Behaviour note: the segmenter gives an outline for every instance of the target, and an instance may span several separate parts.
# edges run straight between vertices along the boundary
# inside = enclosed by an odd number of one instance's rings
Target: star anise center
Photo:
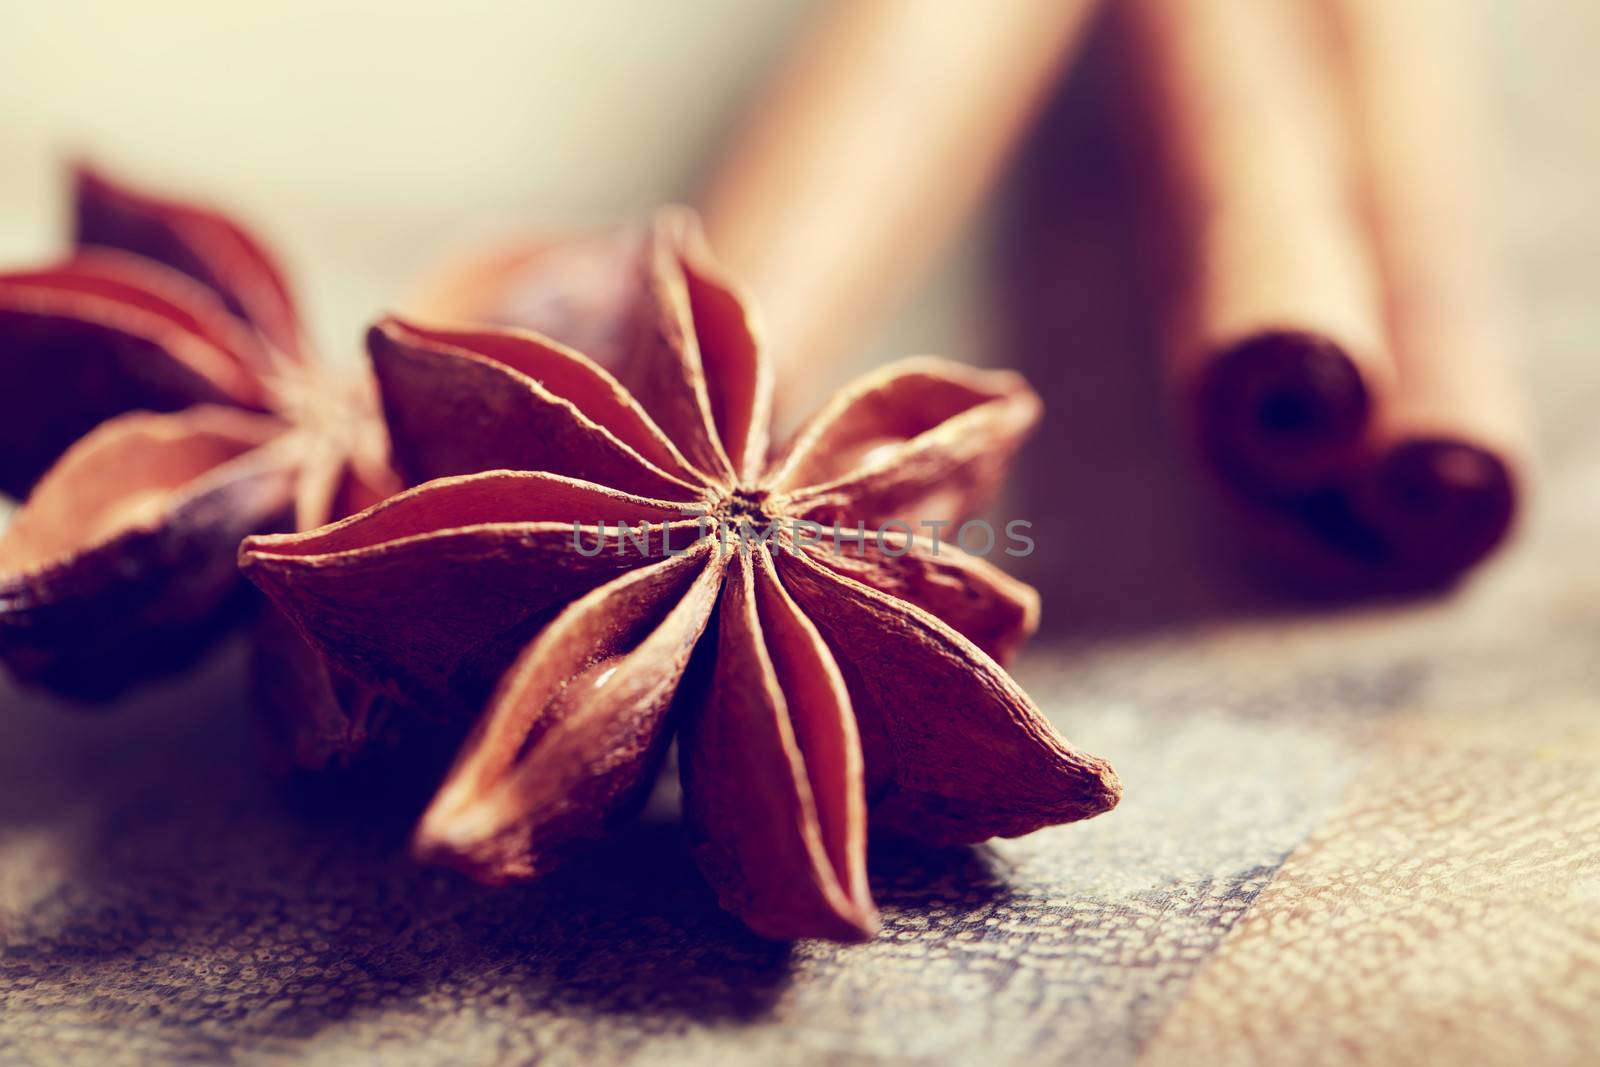
[[[371,421],[374,406],[358,379],[341,377],[314,366],[291,368],[270,378],[267,383],[270,407],[307,438],[325,451],[336,454],[349,454],[357,451],[373,429]]]
[[[767,490],[740,488],[735,488],[724,495],[711,509],[711,516],[725,526],[735,529],[747,526],[759,529],[768,526],[777,516],[771,506],[771,495]]]

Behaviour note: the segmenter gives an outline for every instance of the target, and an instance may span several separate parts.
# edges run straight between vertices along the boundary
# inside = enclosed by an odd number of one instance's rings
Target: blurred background
[[[800,1],[737,4],[696,0],[660,6],[623,2],[512,4],[475,0],[453,5],[304,0],[266,5],[218,5],[195,0],[164,0],[136,6],[95,0],[7,10],[0,35],[0,258],[10,264],[55,254],[65,237],[63,162],[79,152],[143,184],[220,204],[243,217],[277,247],[292,270],[318,339],[332,357],[354,349],[366,322],[414,281],[425,265],[456,242],[506,226],[579,225],[636,216],[663,200],[689,197],[747,90],[779,51],[804,11]]]
[[[752,96],[799,36],[809,6],[799,1],[507,5],[478,0],[452,6],[299,0],[234,8],[186,0],[130,5],[81,1],[8,10],[0,38],[0,263],[22,265],[55,255],[65,244],[64,161],[79,153],[136,183],[224,206],[261,232],[287,262],[315,336],[331,360],[356,359],[362,329],[443,258],[488,236],[636,218],[664,200],[696,201]],[[1127,258],[1132,216],[1115,161],[1115,115],[1106,105],[1105,50],[1092,33],[1000,187],[889,320],[873,322],[808,390],[812,398],[871,363],[919,351],[1023,369],[1045,396],[1049,421],[1026,461],[1016,492],[1035,521],[1060,530],[1059,549],[1025,574],[1046,587],[1047,625],[1112,630],[1180,620],[1236,600],[1257,606],[1261,595],[1225,565],[1230,547],[1209,542],[1216,524],[1193,510],[1189,471],[1173,461],[1150,350],[1150,308],[1138,304]],[[1591,192],[1600,149],[1600,111],[1587,104],[1585,68],[1600,41],[1600,7],[1580,0],[1533,0],[1515,5],[1480,3],[1510,178],[1504,203],[1520,281],[1525,330],[1541,404],[1570,409],[1593,402],[1586,390],[1541,380],[1567,349],[1589,345],[1576,294],[1593,290],[1589,251],[1600,243]],[[961,20],[959,5],[932,4],[941,18]],[[1582,421],[1555,410],[1544,426]]]
[[[1156,1062],[1194,1063],[1255,1047],[1262,1062],[1310,1062],[1360,1050],[1366,1062],[1564,1062],[1596,1047],[1595,849],[1600,847],[1600,570],[1593,563],[1600,522],[1600,3],[1590,0],[1468,0],[1481,20],[1506,175],[1502,199],[1544,468],[1531,516],[1510,550],[1442,600],[1333,613],[1279,600],[1236,555],[1169,438],[1150,349],[1151,314],[1134,289],[1104,42],[1093,34],[973,223],[891,318],[858,338],[819,387],[886,358],[923,351],[1023,370],[1044,396],[1048,417],[1000,508],[1053,531],[1050,547],[1015,568],[1044,593],[1045,631],[1018,676],[1073,739],[1117,764],[1129,797],[1112,817],[987,849],[901,857],[877,877],[890,933],[862,949],[760,945],[722,920],[669,829],[647,826],[551,883],[498,893],[414,870],[362,825],[333,834],[284,816],[273,789],[236,769],[254,759],[239,713],[238,647],[194,676],[143,692],[109,720],[67,716],[52,699],[0,687],[0,995],[15,976],[19,1008],[0,1032],[45,1050],[76,1025],[87,1049],[113,1048],[130,1031],[153,1053],[218,1058],[233,1038],[271,1059],[320,1034],[326,1063],[379,1046],[403,1059],[504,1062],[521,1044],[632,1056],[648,1037],[689,1062],[724,1055],[761,1062],[852,1051],[863,1061],[950,1058],[984,1040],[998,1063],[1093,1052],[1097,1062],[1128,1063],[1149,1043]],[[68,2],[9,5],[0,16],[0,266],[34,263],[66,248],[65,161],[81,153],[137,184],[223,206],[268,239],[289,268],[318,343],[332,360],[357,360],[362,329],[444,255],[503,231],[595,225],[697,197],[743,111],[806,21],[802,0],[540,3],[279,0],[271,4]],[[927,0],[931,17],[960,20],[963,3]],[[247,976],[221,953],[263,951]],[[1354,1004],[1389,1013],[1347,1029]]]

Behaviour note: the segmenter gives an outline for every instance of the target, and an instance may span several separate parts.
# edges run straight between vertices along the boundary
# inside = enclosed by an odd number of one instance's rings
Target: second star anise
[[[136,192],[92,170],[77,170],[73,198],[76,248],[68,258],[45,268],[0,275],[0,492],[29,496],[0,536],[0,657],[16,676],[79,697],[110,698],[127,685],[187,662],[223,630],[245,599],[234,561],[240,538],[262,530],[313,527],[358,510],[400,487],[390,468],[370,380],[336,374],[310,351],[284,273],[261,243],[227,216],[195,205]]]
[[[1039,413],[1038,399],[1017,376],[922,358],[891,366],[843,391],[773,459],[767,446],[772,381],[742,299],[706,253],[691,215],[663,213],[650,236],[625,386],[581,354],[531,332],[426,327],[391,319],[373,329],[369,344],[399,465],[422,485],[323,530],[249,539],[241,564],[337,669],[397,700],[482,713],[415,833],[415,852],[492,882],[534,876],[641,804],[676,727],[686,815],[698,864],[726,907],[764,936],[864,939],[878,927],[865,870],[867,824],[935,843],[976,842],[1099,814],[1115,805],[1121,788],[1109,766],[1064,742],[998,663],[1035,626],[1036,594],[979,558],[899,532],[857,542],[846,529],[965,517],[986,499]],[[597,544],[618,523],[646,536]]]

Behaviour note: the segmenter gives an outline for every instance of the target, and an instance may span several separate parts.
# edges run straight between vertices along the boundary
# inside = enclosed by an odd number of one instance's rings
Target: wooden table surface
[[[396,852],[396,833],[357,798],[319,809],[257,770],[240,703],[243,649],[231,645],[193,676],[144,691],[108,716],[74,715],[36,695],[0,692],[0,1063],[278,1062],[419,1064],[929,1062],[1155,1064],[1600,1063],[1600,245],[1600,8],[1545,0],[1490,9],[1511,156],[1506,196],[1544,454],[1539,497],[1515,547],[1459,591],[1431,602],[1307,607],[1277,598],[1230,549],[1163,437],[1143,347],[1144,315],[1124,284],[1120,217],[1091,61],[1034,140],[990,232],[982,294],[995,361],[1019,365],[1038,381],[1052,413],[1005,506],[1051,532],[1026,574],[1045,590],[1047,629],[1018,669],[1023,682],[1071,738],[1114,761],[1127,785],[1124,805],[1104,818],[978,849],[876,848],[874,883],[886,929],[865,947],[766,944],[720,913],[685,856],[667,791],[638,826],[541,884],[496,892],[408,865]]]

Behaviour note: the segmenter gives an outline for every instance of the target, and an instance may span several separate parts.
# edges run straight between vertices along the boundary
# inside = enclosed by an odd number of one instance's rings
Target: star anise
[[[624,385],[581,354],[529,331],[435,328],[389,318],[368,337],[398,462],[421,485],[323,530],[248,539],[241,564],[339,670],[398,700],[483,712],[415,833],[414,852],[493,883],[537,874],[641,804],[676,727],[686,814],[698,863],[726,907],[768,937],[867,938],[879,922],[865,876],[866,822],[933,843],[975,842],[1096,815],[1115,805],[1121,788],[1108,765],[1069,746],[997,663],[1035,626],[1036,594],[979,558],[897,528],[858,540],[853,525],[965,516],[985,499],[1040,412],[1037,399],[1019,377],[922,358],[893,365],[843,391],[773,460],[767,454],[771,377],[742,299],[706,253],[691,215],[668,211],[652,228],[634,321],[639,325]]]
[[[75,182],[76,252],[48,268],[0,276],[0,489],[15,495],[33,489],[0,539],[0,654],[17,676],[78,696],[108,697],[132,681],[183,663],[208,644],[249,588],[238,580],[234,557],[241,537],[262,530],[313,527],[366,506],[400,486],[390,468],[371,381],[332,375],[309,351],[285,277],[263,245],[234,222],[211,211],[133,191],[84,168]]]
[[[473,246],[443,263],[424,280],[405,307],[409,314],[432,321],[457,321],[532,329],[577,350],[602,367],[615,371],[622,363],[631,340],[631,310],[639,305],[644,277],[643,260],[648,244],[644,227],[624,224],[602,229],[557,234],[540,233]]]

